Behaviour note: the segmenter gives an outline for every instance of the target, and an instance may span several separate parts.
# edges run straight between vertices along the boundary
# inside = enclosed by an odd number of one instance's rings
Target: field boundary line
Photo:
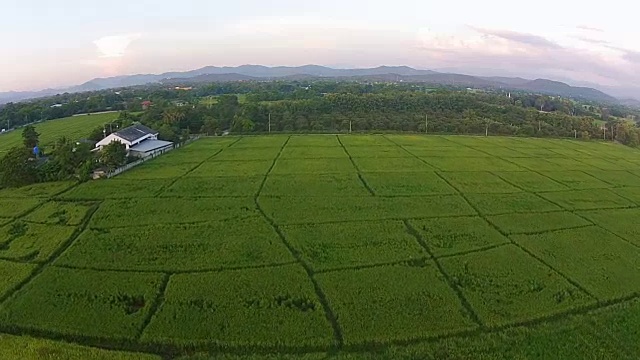
[[[172,186],[178,181],[199,168],[205,163],[213,158],[234,144],[242,140],[242,136],[235,141],[217,151],[212,155],[203,160],[196,165],[192,168],[183,174],[177,177],[172,179],[172,181],[162,187],[156,192],[154,197],[158,197],[166,190]]]
[[[619,170],[609,169],[605,169],[596,165],[589,164],[579,159],[571,157],[571,159],[587,166],[591,166],[592,167],[596,170],[607,171],[628,171],[625,169]],[[596,159],[604,161],[610,161],[610,159],[598,156],[594,156]],[[616,159],[625,160],[624,158],[614,158]]]
[[[286,238],[283,232],[273,219],[269,217],[259,203],[259,196],[271,172],[275,166],[283,151],[292,136],[289,136],[281,148],[272,165],[265,175],[263,182],[255,196],[254,200],[258,210],[268,224],[270,224],[292,256],[296,261],[297,264],[301,266],[306,273],[314,289],[316,296],[322,307],[326,318],[333,331],[334,344],[329,348],[329,353],[335,353],[343,347],[344,341],[343,335],[335,314],[331,308],[328,300],[324,292],[315,278],[313,268],[303,260],[300,254]]]
[[[439,168],[431,164],[422,158],[416,155],[409,150],[407,149],[403,146],[390,139],[385,135],[383,135],[383,137],[393,144],[394,144],[401,149],[406,152],[413,157],[417,159],[428,166],[433,169],[432,171],[439,177],[443,180],[457,193],[459,194],[461,192],[456,188],[454,187],[439,174],[438,171],[443,171]],[[461,145],[459,146],[463,146],[465,145]],[[446,140],[449,141],[451,140]]]
[[[375,192],[366,181],[363,176],[361,171],[355,162],[351,155],[346,148],[338,135],[335,135],[337,140],[345,153],[348,157],[356,171],[359,178],[362,184],[366,189],[372,196],[376,196]]]
[[[598,298],[593,295],[578,283],[553,267],[549,264],[519,244],[515,241],[507,234],[490,221],[488,220],[486,216],[479,211],[467,198],[460,190],[455,187],[456,186],[450,185],[455,188],[465,200],[479,215],[488,225],[497,231],[507,239],[514,245],[519,248],[530,256],[556,273],[578,289],[593,299],[598,300]],[[517,186],[515,187],[525,191],[521,187]],[[443,180],[445,180],[443,176]]]
[[[508,241],[504,241],[506,242],[494,245],[490,245],[471,250],[464,251],[456,253],[443,255],[435,256],[435,259],[442,259],[451,258],[484,252],[499,248],[510,245],[513,245]]]
[[[238,346],[219,348],[221,347],[204,344],[195,344],[195,346],[187,346],[174,344],[129,342],[117,339],[90,336],[80,337],[73,335],[44,330],[16,326],[8,327],[0,325],[0,333],[16,335],[27,335],[37,338],[42,338],[108,350],[116,350],[158,355],[165,359],[172,359],[179,355],[187,355],[197,351],[213,352],[217,354],[240,355],[247,355],[247,350],[256,355],[269,355],[276,351],[290,355],[298,355],[326,351],[326,347],[322,349],[310,348],[277,348],[270,346]],[[484,329],[479,328],[464,330],[438,335],[427,335],[405,340],[394,340],[373,344],[369,343],[349,345],[341,349],[341,353],[350,353],[371,352],[371,346],[404,346],[418,344],[423,344],[455,338],[462,339],[466,337],[497,333],[519,328],[528,328],[539,325],[548,324],[577,316],[586,316],[594,312],[610,310],[610,308],[640,299],[640,293],[635,293],[630,295],[584,305],[570,309],[566,312],[549,314],[545,316],[513,323],[489,327]]]
[[[253,218],[257,218],[261,217],[260,213],[258,211],[253,215],[239,216],[223,220],[206,220],[183,222],[173,222],[153,223],[149,223],[137,225],[133,224],[129,225],[116,226],[118,225],[100,226],[90,226],[89,229],[121,229],[138,228],[142,228],[162,226],[170,226],[193,225],[203,225],[210,224],[218,222],[224,222],[234,220],[243,220]],[[247,197],[240,197],[243,199],[247,199]]]
[[[420,233],[405,219],[404,224],[408,232],[415,238],[417,243],[429,254],[437,269],[444,277],[447,284],[456,295],[462,307],[467,313],[471,320],[482,329],[487,328],[466,298],[459,287],[455,284],[450,276],[439,261],[434,255]]]
[[[490,221],[483,217],[488,224],[509,239],[512,243],[530,256],[546,266],[552,270],[578,289],[590,297],[600,302],[600,299],[594,295],[580,284],[539,257],[511,238],[511,235],[528,235],[526,234],[507,234]],[[529,193],[541,199],[549,202],[572,213],[577,216],[581,216],[573,211],[567,209],[556,203],[546,199],[538,194],[527,190],[517,185],[512,183],[505,179],[502,180],[518,188],[527,193]],[[581,217],[588,222],[595,225],[592,221]],[[558,229],[557,231],[567,230],[565,229]],[[495,174],[494,175],[502,179],[499,175]]]
[[[145,273],[175,275],[190,274],[216,273],[257,269],[264,269],[282,267],[297,264],[297,261],[292,260],[290,261],[270,264],[243,266],[218,268],[191,270],[177,270],[173,271],[169,270],[147,270],[135,269],[137,270],[129,269],[114,269],[94,267],[89,267],[60,264],[51,264],[52,267],[74,270],[104,271],[126,273]]]
[[[159,288],[157,293],[152,302],[147,315],[142,323],[138,332],[135,338],[139,343],[145,331],[152,321],[165,301],[166,291],[172,275],[167,273],[163,274],[163,275],[162,281]]]
[[[276,165],[277,162],[281,156],[291,137],[292,136],[288,136],[286,140],[280,148],[280,149],[276,156],[273,160],[271,165],[268,169],[266,173],[265,173],[262,181],[257,191],[254,196],[254,200],[259,207],[257,199],[260,195],[267,181],[269,176]]]
[[[571,213],[576,216],[586,221],[596,227],[602,229],[602,230],[635,247],[640,249],[640,245],[634,243],[593,221],[580,213],[581,212],[597,211],[610,210],[615,210],[634,209],[638,208],[637,203],[627,198],[616,193],[615,194],[626,200],[637,205],[633,207],[617,207],[613,208],[591,209],[577,210],[579,209],[569,209],[563,206],[556,202],[546,198],[538,193],[527,190],[510,182],[496,174],[493,174],[508,183],[519,188],[524,191],[534,195],[541,199],[560,207]],[[576,227],[574,228],[559,229],[554,231],[569,230],[583,227]],[[511,234],[514,235],[531,235],[529,234]],[[570,191],[579,191],[581,190],[571,189]]]
[[[412,259],[407,259],[388,262],[371,264],[364,264],[352,266],[333,268],[326,269],[320,270],[314,270],[314,274],[324,274],[337,272],[348,271],[354,271],[381,267],[385,267],[401,265],[408,265],[413,262],[418,261],[433,260],[429,254],[425,254],[426,256],[419,257]]]
[[[510,233],[505,232],[503,233],[508,234],[508,236],[515,235],[515,236],[520,235],[537,235],[548,234],[563,231],[580,229],[594,226],[593,224],[589,223],[590,224],[583,225],[569,226],[571,227],[562,228],[547,230],[536,231],[520,232],[516,232]]]
[[[303,268],[307,274],[309,279],[312,284],[319,301],[323,307],[326,318],[333,330],[334,344],[329,351],[332,353],[337,351],[342,348],[344,341],[342,331],[337,321],[337,317],[331,308],[328,300],[324,292],[315,278],[313,269],[302,258],[297,250],[289,243],[284,234],[279,227],[262,209],[258,203],[258,206],[266,221],[271,225],[278,235],[293,257],[297,260],[297,264]]]
[[[49,201],[53,200],[54,201],[58,201],[57,198],[62,195],[68,192],[82,184],[84,182],[76,181],[72,184],[72,185],[65,189],[55,194],[51,195],[48,199]]]
[[[636,205],[633,207],[625,207],[619,209],[634,208],[639,207],[640,202],[639,202],[617,192],[613,192],[612,190],[622,189],[629,188],[635,188],[633,187],[617,187],[615,188],[605,189],[611,191],[616,195]],[[592,209],[595,210],[599,210],[597,209]]]
[[[31,273],[29,277],[28,277],[8,291],[6,292],[4,296],[0,297],[0,306],[11,299],[15,297],[17,293],[25,287],[29,283],[39,276],[47,267],[55,262],[79,237],[86,229],[91,219],[98,209],[100,205],[99,203],[93,206],[86,213],[82,223],[76,229],[67,240],[66,240],[51,254],[47,260],[39,264]]]
[[[579,217],[591,223],[595,226],[610,234],[628,244],[636,248],[640,249],[640,245],[634,243],[628,240],[624,237],[600,225],[594,222],[588,218],[577,212],[573,213]]]

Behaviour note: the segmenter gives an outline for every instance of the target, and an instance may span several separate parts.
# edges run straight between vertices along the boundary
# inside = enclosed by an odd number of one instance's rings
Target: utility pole
[[[541,122],[539,119],[539,123],[538,132],[542,131],[541,130]]]
[[[271,133],[271,113],[269,113],[268,128],[268,132]]]
[[[574,138],[577,139],[577,130],[574,130]]]
[[[603,126],[603,140],[606,140],[606,126]]]
[[[350,135],[352,131],[352,122],[353,121],[349,120],[349,131]]]
[[[428,115],[426,115],[425,118],[425,133],[428,134]]]
[[[615,137],[614,128],[612,124],[611,129],[611,140],[614,141],[615,141]]]

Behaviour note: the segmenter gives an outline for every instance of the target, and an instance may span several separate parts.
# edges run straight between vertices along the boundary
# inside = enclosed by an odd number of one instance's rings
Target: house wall
[[[97,147],[101,149],[105,146],[113,142],[113,141],[117,141],[122,143],[126,145],[127,151],[131,145],[132,146],[130,142],[126,140],[121,138],[114,134],[111,134],[96,144],[96,148]]]

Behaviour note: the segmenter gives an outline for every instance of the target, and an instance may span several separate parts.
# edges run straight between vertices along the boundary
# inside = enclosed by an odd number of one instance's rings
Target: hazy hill
[[[617,99],[598,90],[586,87],[574,87],[561,82],[542,79],[533,80],[505,77],[483,77],[449,73],[441,73],[428,70],[420,70],[405,66],[392,67],[388,66],[366,69],[337,69],[315,65],[308,65],[297,67],[269,67],[257,65],[244,65],[236,67],[221,67],[209,66],[190,71],[180,72],[169,72],[161,74],[142,74],[93,79],[83,84],[65,89],[50,89],[33,92],[16,92],[0,93],[0,103],[15,102],[38,97],[50,96],[58,93],[92,91],[140,85],[161,83],[168,84],[197,83],[223,81],[240,81],[281,79],[296,80],[329,78],[387,82],[406,82],[484,88],[496,88],[520,90],[602,102],[617,102]]]

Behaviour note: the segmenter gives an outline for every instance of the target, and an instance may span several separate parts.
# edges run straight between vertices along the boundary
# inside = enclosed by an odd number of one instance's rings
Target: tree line
[[[328,95],[364,97],[371,96],[402,96],[439,95],[453,98],[465,94],[476,98],[481,102],[497,105],[510,105],[523,109],[533,109],[545,112],[555,112],[575,116],[588,116],[607,121],[609,117],[618,118],[633,118],[640,119],[640,110],[618,105],[606,105],[520,91],[493,90],[469,91],[464,88],[437,86],[415,83],[373,83],[346,81],[311,80],[307,81],[259,81],[197,84],[189,91],[160,84],[80,93],[67,93],[25,102],[0,105],[0,128],[11,128],[39,121],[61,118],[83,113],[89,113],[112,110],[134,112],[142,111],[142,101],[149,100],[162,107],[171,106],[178,102],[195,106],[204,97],[228,95],[243,95],[247,103],[258,104],[268,102],[320,101]]]
[[[327,94],[307,99],[290,99],[274,101],[257,101],[248,97],[241,103],[236,95],[223,95],[216,98],[216,103],[207,105],[197,104],[181,107],[159,104],[132,118],[160,131],[160,138],[171,141],[178,141],[196,133],[215,135],[227,131],[235,133],[296,132],[400,131],[458,134],[481,134],[548,137],[575,137],[585,139],[602,137],[601,127],[593,117],[572,115],[561,112],[548,112],[519,106],[510,98],[493,94],[478,94],[456,91],[414,92],[395,91],[390,92],[358,94],[348,93]],[[620,139],[635,138],[635,125],[618,121],[608,123],[608,126],[615,126]]]

